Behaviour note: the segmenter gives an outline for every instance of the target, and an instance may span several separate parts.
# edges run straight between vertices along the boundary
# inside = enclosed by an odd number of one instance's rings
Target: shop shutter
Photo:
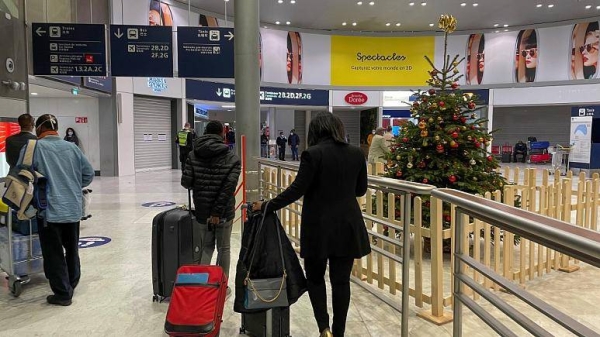
[[[567,106],[546,106],[542,107],[503,107],[494,109],[493,123],[492,128],[497,131],[494,135],[494,145],[503,145],[507,143],[514,146],[515,143],[520,140],[526,142],[528,137],[536,137],[538,141],[549,141],[552,146],[559,144],[564,146],[568,146],[570,139],[570,121],[571,107]]]
[[[136,172],[172,169],[172,152],[174,137],[171,130],[171,101],[166,99],[149,98],[134,96],[134,128],[135,138],[134,142],[135,150],[135,168]]]
[[[334,111],[333,113],[341,119],[344,125],[346,132],[346,134],[350,136],[350,144],[357,146],[361,145],[360,144],[360,111],[356,110],[352,111]]]
[[[306,149],[307,132],[306,127],[306,117],[307,111],[302,111],[296,110],[294,114],[294,128],[297,134],[300,138],[300,144],[298,149],[300,153]]]

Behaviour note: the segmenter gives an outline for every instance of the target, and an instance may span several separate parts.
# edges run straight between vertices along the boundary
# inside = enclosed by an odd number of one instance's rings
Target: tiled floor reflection
[[[0,336],[145,336],[164,336],[163,327],[167,304],[152,303],[151,262],[151,223],[153,216],[162,210],[141,207],[141,203],[155,201],[173,201],[183,205],[187,200],[187,194],[179,185],[179,171],[140,174],[136,177],[120,178],[98,178],[93,185],[93,218],[82,223],[82,236],[100,235],[112,238],[110,245],[81,250],[83,273],[81,282],[76,292],[73,305],[65,308],[49,306],[44,302],[49,290],[43,275],[35,275],[20,297],[14,299],[8,292],[4,279],[0,280]],[[528,287],[531,291],[600,331],[600,314],[597,309],[600,298],[600,271],[584,266],[581,271],[573,274],[553,273],[532,283]],[[353,285],[353,297],[348,320],[347,337],[395,337],[400,335],[400,314],[358,286]],[[318,337],[308,297],[304,296],[292,309],[292,336],[297,337]],[[409,328],[411,336],[451,336],[452,325],[436,326],[416,317],[416,307],[411,307]],[[227,304],[221,337],[239,336],[240,316],[232,312],[231,297]],[[464,331],[465,336],[494,336],[490,329],[483,326],[472,314],[466,314]],[[234,256],[239,250],[239,232],[234,237]],[[520,304],[514,305],[527,314],[531,311]],[[535,321],[548,322],[538,315],[531,314]],[[556,328],[553,333],[560,336],[569,336]],[[554,327],[545,323],[544,327]]]

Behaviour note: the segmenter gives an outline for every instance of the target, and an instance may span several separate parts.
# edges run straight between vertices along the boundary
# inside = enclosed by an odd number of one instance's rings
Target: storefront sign
[[[423,56],[426,55],[433,59],[435,47],[435,37],[367,37],[345,36],[332,36],[331,41],[331,85],[358,86],[370,85],[379,86],[424,86],[429,76],[427,72],[431,67]]]
[[[173,77],[173,60],[172,27],[148,26],[111,25],[110,30],[111,52],[111,76],[143,77],[152,76],[161,77]]]
[[[368,102],[368,97],[366,94],[358,92],[353,92],[346,95],[345,98],[346,103],[353,105],[363,105]]]
[[[88,122],[88,117],[75,117],[75,122],[78,124],[87,124]]]
[[[106,54],[105,25],[94,24],[32,23],[33,62],[34,75],[88,76],[106,76]]]
[[[383,107],[396,107],[409,106],[414,94],[412,91],[383,91]]]
[[[311,106],[329,106],[329,91],[325,90],[313,90],[267,87],[261,87],[260,96],[261,104],[278,105]],[[235,102],[235,88],[233,84],[219,83],[205,81],[191,80],[186,80],[186,98],[208,101],[227,102]]]
[[[148,88],[152,89],[153,92],[159,93],[165,91],[168,87],[167,82],[165,78],[158,78],[150,77],[152,78],[148,78],[147,84]]]
[[[195,116],[198,117],[206,119],[210,118],[209,117],[209,115],[208,111],[198,107],[195,107]]]
[[[234,28],[183,27],[177,27],[178,51],[178,61],[179,77],[186,78],[234,78]]]

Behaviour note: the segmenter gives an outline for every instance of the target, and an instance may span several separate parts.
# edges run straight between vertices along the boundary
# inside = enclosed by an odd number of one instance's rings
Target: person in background
[[[371,145],[369,149],[368,160],[369,163],[377,163],[375,162],[387,163],[386,155],[390,152],[388,145],[384,137],[384,130],[386,129],[380,128],[376,128],[375,135],[372,140]]]
[[[521,140],[515,145],[514,150],[513,158],[515,163],[517,162],[517,157],[518,155],[522,156],[522,162],[524,163],[526,162],[527,154],[527,148],[526,144],[522,141]]]
[[[288,143],[291,149],[292,155],[292,160],[295,161],[299,161],[298,151],[298,147],[300,143],[300,139],[298,135],[295,133],[295,129],[292,129],[289,136],[288,141]]]
[[[34,125],[34,118],[28,114],[24,114],[18,117],[18,122],[21,129],[21,133],[8,137],[6,140],[6,154],[7,162],[10,168],[9,172],[13,172],[16,168],[20,153],[23,147],[27,144],[29,140],[37,139],[33,133]]]
[[[190,153],[193,149],[193,143],[196,136],[195,132],[191,128],[190,123],[185,123],[184,128],[180,131],[178,133],[175,139],[175,143],[178,145],[180,153],[179,159],[180,159],[182,170],[183,172],[188,157]]]
[[[65,137],[64,138],[65,141],[73,143],[78,146],[80,145],[78,137],[74,129],[72,128],[67,128]]]
[[[376,130],[372,130],[372,133],[368,135],[367,139],[367,143],[369,147],[371,146],[372,142],[372,140],[375,135]]]
[[[350,278],[354,260],[369,254],[371,250],[367,232],[360,207],[356,201],[357,197],[363,196],[367,190],[367,169],[362,151],[357,147],[347,144],[344,138],[344,125],[338,116],[322,111],[310,123],[307,140],[308,148],[302,153],[298,174],[293,183],[277,197],[267,202],[254,202],[253,207],[254,211],[273,212],[283,208],[304,197],[302,212],[301,250],[300,254],[304,261],[309,295],[321,337],[344,337],[347,315],[351,297]],[[329,263],[329,276],[332,288],[333,324],[330,326],[324,274]]]
[[[263,131],[260,138],[261,148],[261,157],[266,158],[270,157],[269,156],[269,138],[266,134],[266,131]]]
[[[235,132],[232,127],[227,133],[226,136],[227,145],[230,147],[228,148],[232,150],[234,149],[236,140]]]
[[[394,138],[393,131],[392,133],[393,128],[392,125],[388,125],[388,126],[386,129],[386,131],[383,136],[389,147],[392,143]]]
[[[200,225],[202,244],[201,264],[207,265],[211,264],[216,242],[216,246],[218,251],[217,262],[223,269],[229,280],[231,240],[232,226],[235,214],[235,192],[241,171],[241,160],[223,141],[225,135],[223,123],[216,121],[210,121],[206,126],[204,135],[196,139],[194,143],[194,149],[190,155],[185,167],[181,180],[181,184],[184,188],[193,190],[193,196],[196,218]]]
[[[46,114],[38,118],[35,125],[38,139],[33,160],[33,165],[39,173],[47,178],[47,196],[48,208],[38,213],[39,237],[43,258],[44,271],[54,294],[47,297],[47,302],[52,305],[69,306],[72,302],[73,292],[79,282],[81,274],[78,247],[83,194],[82,189],[90,185],[94,177],[94,170],[80,149],[75,144],[62,140],[58,133],[58,122],[55,116]],[[24,152],[23,148],[18,165],[22,163]]]
[[[278,147],[278,156],[279,160],[285,160],[285,156],[287,141],[286,136],[285,138],[284,134],[282,130],[276,141],[276,143]]]

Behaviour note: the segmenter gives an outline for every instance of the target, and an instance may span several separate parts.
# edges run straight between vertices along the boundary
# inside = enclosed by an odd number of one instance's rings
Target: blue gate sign
[[[53,23],[32,23],[33,69],[34,75],[69,76],[106,76],[106,47],[105,26],[101,24],[75,24]]]
[[[159,201],[155,202],[150,202],[142,204],[143,207],[156,208],[168,207],[176,205],[176,203],[175,202],[167,201]]]
[[[111,25],[110,30],[111,52],[111,75],[116,76],[139,77],[173,77],[173,64],[172,27],[154,26],[122,25]]]
[[[178,51],[178,61],[179,77],[184,78],[234,78],[234,28],[186,27],[178,26],[177,29]]]
[[[112,241],[111,239],[107,237],[97,236],[93,236],[91,237],[80,237],[79,239],[78,246],[80,249],[85,248],[91,248],[100,246],[105,245]]]

